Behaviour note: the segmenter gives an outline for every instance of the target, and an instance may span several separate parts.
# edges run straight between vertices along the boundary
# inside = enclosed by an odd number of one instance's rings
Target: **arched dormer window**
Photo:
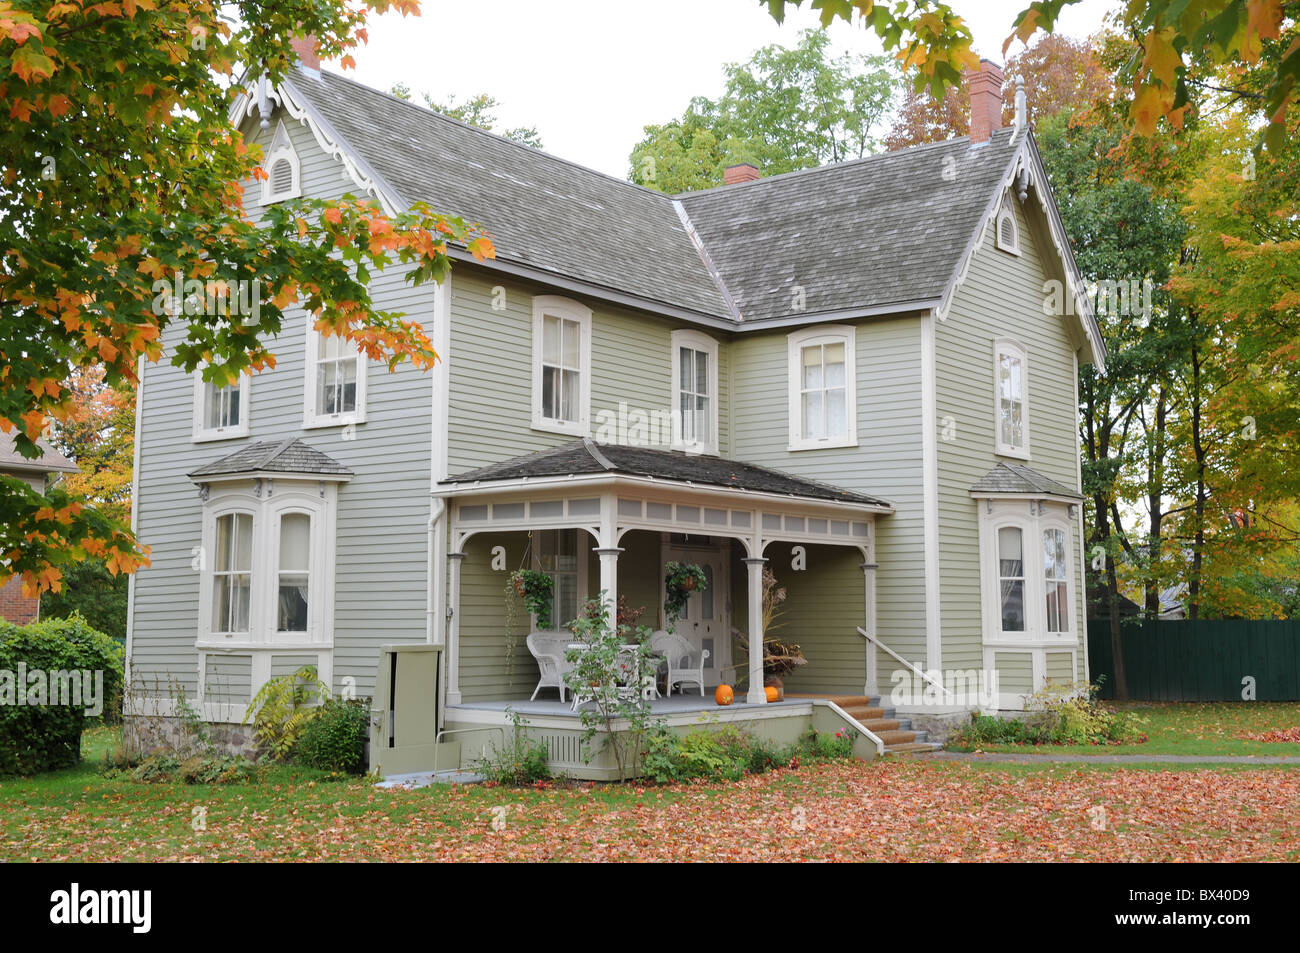
[[[282,122],[277,122],[276,129],[263,165],[267,177],[263,182],[262,204],[270,204],[299,197],[301,193],[299,161]]]
[[[1018,236],[1018,225],[1013,204],[1009,199],[1004,199],[996,218],[996,244],[999,249],[1015,255],[1020,255]]]

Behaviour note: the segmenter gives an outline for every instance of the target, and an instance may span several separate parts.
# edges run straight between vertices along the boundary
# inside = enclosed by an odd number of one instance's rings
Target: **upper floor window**
[[[534,428],[582,436],[587,435],[590,407],[591,310],[575,301],[557,296],[539,296],[534,299],[532,424]]]
[[[672,391],[674,395],[674,443],[680,448],[702,452],[717,453],[718,343],[713,339],[694,331],[676,331],[671,335],[672,364]]]
[[[248,375],[241,375],[236,383],[223,386],[203,380],[201,371],[195,371],[194,378],[193,440],[197,442],[226,439],[247,436],[249,432],[249,397],[250,379]]]
[[[306,401],[304,427],[315,427],[364,422],[366,393],[366,360],[353,342],[337,335],[326,335],[309,328],[308,333],[306,372]]]
[[[797,331],[788,337],[788,355],[790,450],[856,446],[855,328],[843,326],[828,326]]]
[[[270,146],[267,151],[263,167],[266,177],[263,181],[262,194],[262,204],[270,204],[301,196],[299,160],[282,122],[277,122],[276,129]]]
[[[1028,391],[1027,386],[1027,355],[1024,348],[1015,342],[1003,340],[995,343],[995,378],[996,450],[998,454],[1029,459]]]

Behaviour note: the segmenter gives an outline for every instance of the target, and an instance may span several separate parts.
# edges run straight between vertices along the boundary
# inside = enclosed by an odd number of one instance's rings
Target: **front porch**
[[[582,733],[579,716],[551,682],[539,688],[539,669],[525,641],[539,623],[507,585],[513,570],[534,569],[554,578],[553,633],[563,633],[586,599],[602,597],[612,615],[622,596],[628,609],[643,612],[637,623],[655,631],[672,629],[708,656],[703,662],[703,694],[696,682],[653,701],[653,711],[677,731],[704,724],[745,724],[780,742],[795,741],[827,708],[809,697],[768,704],[764,690],[764,570],[770,570],[787,594],[778,638],[801,645],[808,662],[786,678],[789,692],[870,696],[876,693],[875,653],[860,631],[875,633],[875,519],[893,510],[883,501],[761,468],[713,457],[624,447],[598,447],[586,440],[445,480],[439,537],[446,549],[445,590],[434,593],[433,618],[445,618],[445,732],[459,735],[467,764],[516,713],[545,735],[557,769],[580,776],[603,777],[601,764],[584,765],[575,745]],[[698,565],[707,581],[675,621],[664,611],[665,564],[671,561]],[[717,684],[736,686],[735,705],[719,707],[712,698]]]

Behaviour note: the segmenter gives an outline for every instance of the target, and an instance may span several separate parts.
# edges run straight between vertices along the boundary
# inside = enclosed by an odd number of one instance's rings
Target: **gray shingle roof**
[[[821,313],[885,311],[896,305],[940,298],[1018,146],[1010,129],[996,131],[989,143],[973,146],[963,138],[677,197],[718,274],[712,274],[677,213],[673,198],[517,144],[323,70],[317,78],[299,71],[291,84],[406,204],[422,200],[439,210],[482,223],[493,236],[500,260],[717,319],[734,320],[728,296],[737,300],[743,321],[759,323],[799,315],[791,309],[793,286],[805,289],[804,318]]]
[[[682,196],[682,203],[746,322],[798,316],[792,306],[795,286],[802,288],[806,313],[866,310],[941,297],[1018,147],[1010,129],[996,131],[988,143],[972,146],[966,137]]]
[[[292,87],[307,99],[407,204],[423,200],[439,211],[482,223],[493,237],[499,260],[517,263],[712,316],[727,315],[726,305],[674,209],[671,197],[599,173],[489,133],[323,70],[319,81],[295,72]]]
[[[1040,494],[1079,499],[1083,499],[1082,495],[1074,490],[1024,465],[1018,464],[1009,464],[1000,462],[971,488],[971,494]]]
[[[353,472],[332,458],[312,448],[295,437],[280,441],[263,441],[250,444],[188,474],[192,480],[208,477],[266,473],[298,473],[309,475],[351,477]]]
[[[11,472],[18,471],[38,473],[65,472],[77,472],[79,467],[42,438],[38,438],[37,444],[42,452],[39,458],[27,458],[18,451],[16,445],[15,434],[0,431],[0,472]]]
[[[513,480],[529,477],[562,476],[610,472],[813,499],[883,506],[891,505],[872,497],[756,465],[730,460],[716,456],[611,444],[598,445],[589,440],[580,440],[554,448],[520,456],[453,476],[441,482],[448,485]]]

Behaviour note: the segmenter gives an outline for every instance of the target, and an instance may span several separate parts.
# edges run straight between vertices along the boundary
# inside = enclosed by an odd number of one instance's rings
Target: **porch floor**
[[[788,698],[782,701],[759,704],[749,704],[743,701],[743,695],[739,695],[731,706],[718,706],[711,693],[702,697],[698,694],[676,695],[652,700],[650,704],[652,715],[679,715],[699,711],[722,712],[740,710],[769,710],[782,707],[806,707],[810,704],[807,698]],[[561,702],[556,698],[541,697],[532,701],[524,699],[472,701],[448,707],[449,714],[459,710],[467,710],[504,712],[509,709],[525,716],[566,716],[577,717],[582,710],[575,712],[570,701]]]

